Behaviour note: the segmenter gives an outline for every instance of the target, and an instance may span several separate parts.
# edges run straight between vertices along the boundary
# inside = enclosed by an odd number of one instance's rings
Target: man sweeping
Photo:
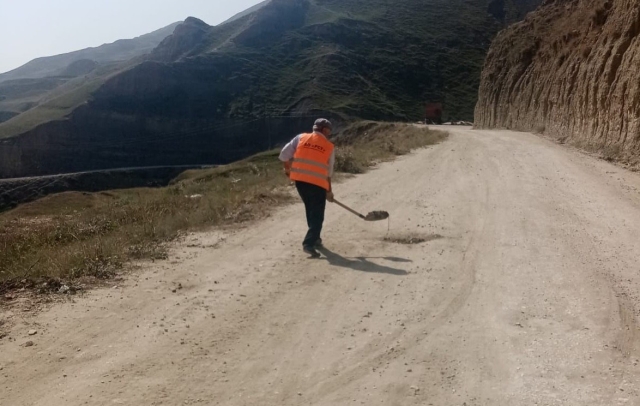
[[[303,242],[303,251],[313,258],[321,257],[316,249],[322,246],[321,234],[325,215],[326,201],[333,202],[334,198],[332,191],[331,179],[334,171],[335,157],[334,145],[328,139],[332,132],[332,125],[330,121],[325,119],[319,119],[315,121],[312,133],[300,134],[284,147],[279,158],[283,162],[285,174],[294,182],[305,207],[308,226],[308,231]]]

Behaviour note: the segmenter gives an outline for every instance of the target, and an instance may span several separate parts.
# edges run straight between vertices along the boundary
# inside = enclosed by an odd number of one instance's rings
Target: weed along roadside
[[[25,288],[45,293],[59,291],[65,285],[77,289],[112,277],[125,268],[130,260],[150,260],[166,258],[167,243],[184,232],[201,230],[208,227],[245,223],[262,218],[276,208],[293,200],[288,187],[289,183],[282,173],[277,151],[269,151],[236,163],[216,168],[186,171],[177,177],[167,188],[122,190],[97,193],[64,192],[24,205],[0,215],[0,293]],[[412,125],[391,123],[359,122],[348,127],[334,139],[337,146],[336,170],[343,174],[359,174],[376,164],[407,153],[414,149],[438,143],[446,138],[446,133]]]

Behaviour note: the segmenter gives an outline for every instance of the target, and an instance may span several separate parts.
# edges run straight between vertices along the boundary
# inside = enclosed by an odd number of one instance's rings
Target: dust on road
[[[405,245],[386,240],[387,223],[365,223],[333,205],[328,208],[323,261],[307,261],[299,248],[304,222],[301,204],[286,207],[267,220],[244,229],[191,235],[166,262],[151,264],[120,288],[98,291],[25,320],[13,329],[10,339],[0,339],[0,404],[5,405],[320,405],[605,405],[640,404],[640,351],[637,318],[640,301],[640,176],[529,134],[454,128],[448,142],[409,155],[335,187],[337,198],[364,211],[381,208],[392,212],[392,236],[440,236]]]

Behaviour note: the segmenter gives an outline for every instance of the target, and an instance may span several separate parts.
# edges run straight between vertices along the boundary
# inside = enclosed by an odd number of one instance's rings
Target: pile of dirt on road
[[[396,233],[386,236],[383,241],[397,244],[408,245],[417,245],[436,240],[443,238],[440,234],[431,234],[429,235],[413,233],[407,234],[402,234]]]
[[[349,125],[337,135],[333,141],[337,145],[336,160],[336,170],[346,173],[356,174],[365,172],[369,168],[379,162],[391,159],[397,156],[407,154],[412,150],[427,145],[435,144],[447,138],[447,133],[440,131],[428,130],[423,126],[408,125],[403,123],[385,123],[369,121],[361,121]]]
[[[606,158],[634,165],[640,164],[640,96],[640,82],[637,67],[640,60],[640,6],[637,1],[619,0],[573,0],[553,1],[547,0],[544,5],[521,22],[500,33],[490,49],[482,76],[479,98],[475,114],[476,126],[484,128],[501,127],[520,130],[542,132],[587,150],[600,152]]]

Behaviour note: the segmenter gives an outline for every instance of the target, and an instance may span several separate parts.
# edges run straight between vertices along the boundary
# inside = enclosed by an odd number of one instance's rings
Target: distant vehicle
[[[443,108],[442,103],[436,102],[427,103],[426,107],[425,116],[425,124],[442,124],[442,118]]]

